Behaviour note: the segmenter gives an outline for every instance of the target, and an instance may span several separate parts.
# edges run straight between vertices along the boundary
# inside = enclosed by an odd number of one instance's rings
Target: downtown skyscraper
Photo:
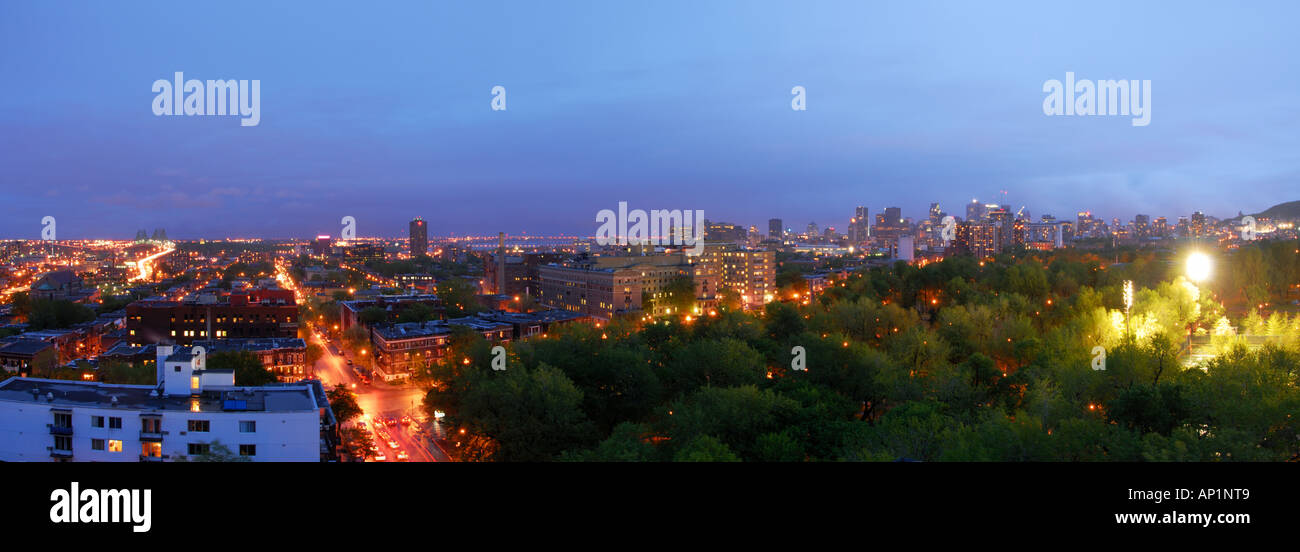
[[[427,254],[428,247],[427,228],[427,224],[422,218],[418,216],[409,223],[409,244],[412,257]]]

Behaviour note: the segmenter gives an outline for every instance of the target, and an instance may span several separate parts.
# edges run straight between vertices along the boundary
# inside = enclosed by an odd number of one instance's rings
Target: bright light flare
[[[1192,254],[1188,257],[1186,268],[1187,277],[1194,282],[1200,283],[1206,280],[1210,277],[1212,270],[1212,263],[1210,257],[1203,253],[1197,252]]]

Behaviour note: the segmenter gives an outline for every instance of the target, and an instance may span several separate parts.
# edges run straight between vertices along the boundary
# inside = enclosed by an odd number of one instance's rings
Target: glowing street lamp
[[[1195,252],[1188,257],[1186,267],[1186,275],[1193,282],[1200,283],[1206,280],[1210,277],[1212,270],[1212,263],[1210,257],[1203,253]]]
[[[1133,283],[1130,279],[1123,282],[1123,299],[1125,307],[1125,321],[1126,333],[1131,335],[1130,312],[1134,296]]]

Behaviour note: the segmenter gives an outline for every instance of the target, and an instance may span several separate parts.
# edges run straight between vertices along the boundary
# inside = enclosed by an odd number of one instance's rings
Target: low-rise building
[[[90,382],[14,377],[0,384],[0,461],[132,461],[153,462],[189,459],[213,452],[219,442],[233,454],[254,461],[319,461],[333,459],[337,444],[337,424],[319,381],[251,387],[234,386],[233,372],[206,369],[204,356],[195,354],[193,348],[165,346],[156,347],[157,385],[118,385]]]

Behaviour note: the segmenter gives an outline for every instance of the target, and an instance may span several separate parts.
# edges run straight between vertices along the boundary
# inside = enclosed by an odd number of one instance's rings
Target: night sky
[[[760,226],[776,216],[798,230],[811,221],[845,231],[854,206],[896,206],[919,220],[932,200],[959,216],[972,197],[996,203],[1005,189],[1013,206],[1067,218],[1080,209],[1128,221],[1137,212],[1174,219],[1198,209],[1222,217],[1300,198],[1297,2],[1180,2],[1158,7],[1142,2],[718,2],[248,2],[13,2],[0,3],[0,237],[38,239],[43,215],[56,216],[60,238],[131,238],[137,230],[164,227],[172,238],[337,235],[343,215],[356,216],[358,235],[403,236],[413,215],[430,220],[430,235],[595,233],[595,213],[627,200],[632,208],[703,209],[708,218]],[[241,128],[238,117],[154,116],[151,84],[180,70],[193,79],[260,79],[261,125]],[[1151,125],[1132,127],[1129,117],[1048,117],[1042,112],[1044,80],[1063,80],[1068,70],[1081,79],[1152,80]],[[491,111],[492,86],[506,87],[507,111]],[[791,87],[807,89],[807,111],[791,110]]]

